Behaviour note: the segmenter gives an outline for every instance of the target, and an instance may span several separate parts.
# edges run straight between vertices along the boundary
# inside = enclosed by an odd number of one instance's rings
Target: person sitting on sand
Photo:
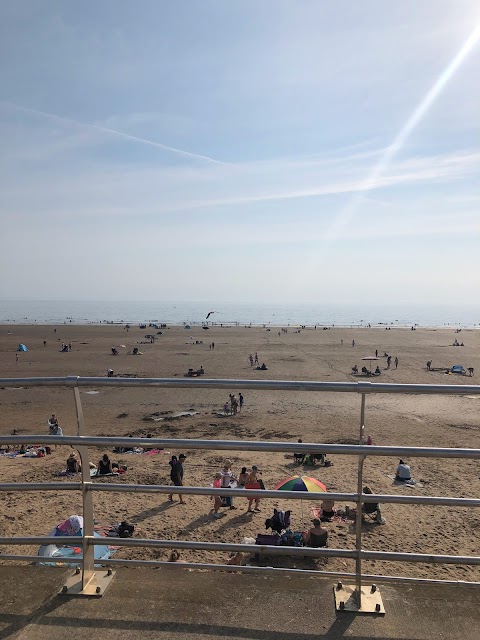
[[[396,473],[395,480],[403,482],[410,481],[411,479],[411,471],[410,466],[406,464],[401,458],[397,467]]]
[[[180,559],[180,553],[176,550],[175,549],[171,551],[171,552],[168,559],[168,562],[185,563],[186,561]]]
[[[381,371],[378,365],[377,366],[374,373],[375,373],[376,376],[381,375]]]
[[[112,464],[110,459],[109,458],[108,454],[105,453],[102,458],[102,459],[99,460],[97,468],[97,475],[103,475],[112,474],[113,472]]]
[[[355,364],[352,368],[352,374],[356,375],[357,373],[358,375],[358,366],[356,365]]]
[[[79,462],[76,457],[75,453],[71,453],[68,459],[67,460],[66,465],[67,473],[77,473],[81,472],[81,466]]]
[[[334,509],[334,501],[329,499],[322,500],[321,507],[322,511],[321,520],[322,522],[331,521],[335,514]]]
[[[117,354],[118,356],[118,352],[116,348],[114,347],[111,348],[112,355],[116,356]]]
[[[372,514],[376,513],[376,521],[381,524],[385,524],[386,521],[382,518],[380,506],[378,503],[364,503],[362,506],[362,513],[367,514]],[[371,495],[373,492],[369,486],[365,486],[363,489],[363,493]]]
[[[328,536],[328,531],[321,526],[321,522],[318,518],[314,518],[312,522],[314,526],[304,535],[304,542],[305,546],[316,548],[325,547],[327,546]]]
[[[305,458],[305,454],[303,453],[294,453],[294,462],[298,464],[300,464],[304,463]],[[298,443],[302,443],[302,439],[298,439]]]
[[[266,363],[262,363],[261,368],[260,366],[260,370],[268,370],[268,369],[265,364]]]

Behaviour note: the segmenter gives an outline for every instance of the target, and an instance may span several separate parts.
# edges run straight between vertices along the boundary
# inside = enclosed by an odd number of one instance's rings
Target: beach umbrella
[[[375,356],[367,356],[362,358],[362,361],[364,361],[368,360],[370,363],[370,369],[371,367],[371,362],[373,361],[377,361],[381,359]]]
[[[296,491],[321,492],[327,492],[326,486],[318,480],[314,478],[305,476],[299,476],[297,475],[281,481],[274,487],[275,490]]]

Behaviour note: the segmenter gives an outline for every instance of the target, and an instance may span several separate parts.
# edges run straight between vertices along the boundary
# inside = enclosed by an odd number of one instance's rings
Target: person
[[[244,488],[257,489],[261,489],[261,483],[259,480],[258,475],[261,474],[257,466],[253,465],[249,474],[248,473],[247,482]],[[248,498],[248,507],[247,512],[252,512],[252,504],[255,500],[255,506],[254,510],[258,512],[262,510],[259,509],[260,498]]]
[[[397,370],[399,362],[399,361],[398,357],[395,357],[394,364],[395,362],[395,367]]]
[[[248,480],[248,476],[247,469],[246,467],[241,467],[241,472],[238,477],[237,484],[239,488],[241,487],[243,488]]]
[[[381,371],[378,365],[377,366],[374,373],[375,373],[376,376],[381,375]]]
[[[352,343],[352,347],[355,347],[355,341],[353,338]]]
[[[254,364],[258,365],[259,364],[258,353],[256,352],[255,351]]]
[[[410,466],[406,464],[402,459],[397,467],[395,479],[399,481],[405,482],[406,481],[411,480],[411,471]]]
[[[16,364],[18,364],[19,360],[19,356],[17,352],[16,354]]]
[[[220,495],[212,496],[214,500],[214,504],[213,509],[210,511],[216,519],[221,517],[219,510],[222,505],[222,499]],[[222,488],[222,473],[216,473],[214,477],[213,484],[212,483],[213,488]]]
[[[244,403],[244,397],[242,393],[240,391],[239,396],[239,411],[241,411]]]
[[[47,343],[46,340],[43,340],[43,346],[45,347]]]
[[[391,358],[390,354],[387,358],[387,369],[390,369],[391,362]]]
[[[366,444],[370,446],[374,444],[373,443],[372,436],[370,435],[369,434],[367,438],[367,442]]]
[[[75,453],[71,453],[66,463],[66,468],[68,473],[77,473],[81,472],[81,466],[79,462],[76,457]]]
[[[260,366],[260,370],[268,370],[268,368],[267,368],[265,363],[262,363],[261,368]]]
[[[112,474],[113,472],[112,464],[110,459],[109,458],[108,454],[105,453],[99,461],[98,463],[97,470],[97,475],[103,475]]]
[[[63,436],[63,432],[61,427],[59,426],[58,421],[55,416],[55,414],[52,414],[52,417],[49,421],[49,435],[54,436]],[[52,418],[54,418],[55,422],[52,423]],[[56,444],[55,447],[55,451],[57,447],[57,445]]]
[[[107,377],[113,377],[114,373],[113,368],[112,370],[111,368],[107,370]]]
[[[232,462],[228,458],[225,462],[222,472],[220,473],[221,479],[221,488],[230,488],[231,484],[236,480],[231,470]],[[236,508],[233,504],[233,497],[228,496],[222,499],[222,503],[224,506],[228,506],[230,510],[235,510]]]
[[[170,476],[172,483],[176,486],[183,486],[184,467],[183,466],[186,456],[181,453],[177,460],[176,456],[172,456],[171,460],[169,462],[171,469]],[[180,504],[186,504],[181,494],[179,494],[179,500]],[[168,495],[168,499],[173,502],[173,494]]]
[[[322,513],[321,517],[321,521],[330,521],[334,516],[334,501],[330,499],[324,499],[321,504]]]
[[[468,367],[469,375],[471,378],[474,374],[474,367]]]
[[[358,375],[358,366],[356,365],[355,364],[352,368],[352,374],[356,375],[357,373]]]
[[[305,454],[303,453],[294,453],[294,462],[298,464],[302,464],[304,462],[305,458]],[[303,442],[302,439],[298,439],[298,443],[302,443]]]
[[[362,508],[362,513],[368,514],[372,514],[376,513],[376,520],[378,523],[385,524],[385,521],[382,516],[380,507],[378,503],[363,503]],[[365,486],[363,489],[363,493],[371,495],[373,492],[369,486]]]
[[[321,526],[321,522],[318,518],[314,518],[312,522],[314,526],[308,531],[304,537],[304,542],[305,546],[314,547],[312,548],[326,547],[328,539],[328,531]]]
[[[78,515],[73,515],[58,524],[50,535],[53,536],[78,536],[82,535],[83,525],[83,517]]]
[[[375,352],[375,357],[378,357],[378,349],[376,349]]]
[[[251,353],[249,356],[249,361],[251,366],[255,365],[254,364],[254,361],[253,356]]]
[[[430,371],[431,369],[432,362],[433,361],[429,360],[426,365],[427,366],[427,370]]]
[[[173,549],[170,554],[168,560],[168,562],[185,563],[186,561],[180,559],[180,554],[177,550]]]
[[[116,356],[117,354],[118,356],[118,352],[116,348],[114,347],[111,348],[112,355]]]
[[[235,395],[233,394],[232,393],[231,400],[231,411],[232,415],[236,415],[238,411],[238,401]]]

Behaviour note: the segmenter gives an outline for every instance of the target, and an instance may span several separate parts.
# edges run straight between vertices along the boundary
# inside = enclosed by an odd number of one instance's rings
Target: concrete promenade
[[[385,616],[362,616],[335,612],[332,580],[294,577],[274,578],[249,575],[162,569],[142,569],[120,568],[103,598],[82,598],[57,595],[71,570],[42,567],[0,565],[0,639],[45,640],[112,640],[124,639],[181,640],[258,639],[267,640],[309,640],[346,638],[388,640],[478,640],[480,632],[480,588],[410,585],[380,586],[386,612]]]

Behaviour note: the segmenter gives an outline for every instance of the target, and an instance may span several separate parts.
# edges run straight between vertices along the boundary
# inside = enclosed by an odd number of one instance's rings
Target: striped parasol
[[[327,492],[326,486],[318,480],[314,478],[305,476],[299,476],[297,475],[281,481],[274,487],[275,490],[296,491],[321,492]]]

